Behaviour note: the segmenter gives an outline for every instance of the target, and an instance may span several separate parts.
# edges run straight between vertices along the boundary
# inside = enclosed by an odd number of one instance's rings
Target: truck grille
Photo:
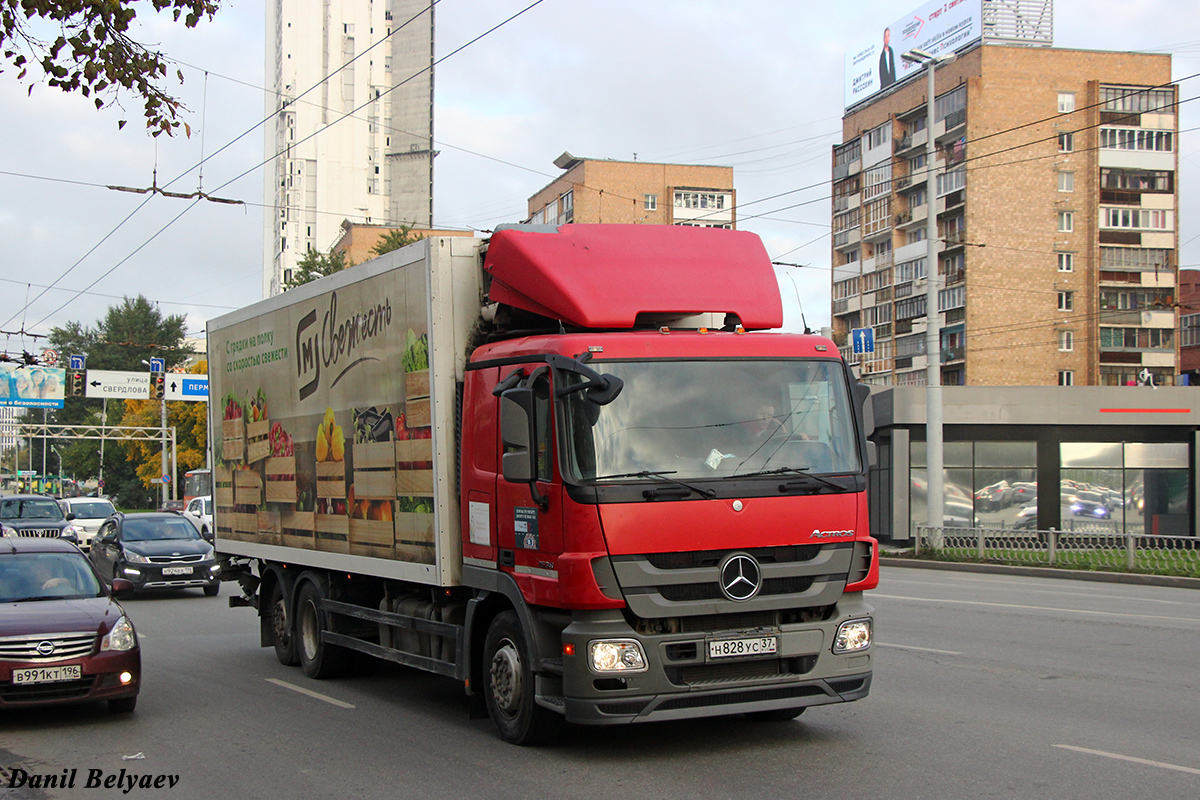
[[[854,542],[833,543],[717,551],[713,550],[617,556],[611,558],[613,569],[631,612],[644,619],[714,615],[829,606],[837,602],[845,588],[854,560]],[[762,576],[762,586],[753,598],[740,602],[727,599],[720,587],[720,564],[732,552],[748,553],[758,562]]]
[[[0,660],[33,663],[45,663],[75,658],[89,654],[94,648],[97,634],[94,630],[89,632],[60,633],[37,635],[23,635],[0,638]]]

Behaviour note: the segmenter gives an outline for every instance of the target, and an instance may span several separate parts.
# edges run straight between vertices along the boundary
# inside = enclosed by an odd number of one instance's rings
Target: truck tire
[[[277,576],[271,591],[267,608],[268,619],[271,625],[273,644],[278,661],[284,666],[293,666],[298,663],[297,650],[295,643],[295,632],[288,606],[288,598],[282,581]]]
[[[562,717],[538,705],[535,700],[535,680],[523,630],[515,611],[504,611],[493,620],[485,637],[483,670],[484,696],[489,715],[505,741],[520,745],[538,744],[553,736],[561,728]]]
[[[315,581],[305,580],[301,585],[297,599],[294,637],[294,644],[300,664],[305,674],[316,679],[334,678],[344,674],[348,668],[350,651],[325,643],[321,637],[321,632],[328,629],[328,620],[320,606],[325,594]]]

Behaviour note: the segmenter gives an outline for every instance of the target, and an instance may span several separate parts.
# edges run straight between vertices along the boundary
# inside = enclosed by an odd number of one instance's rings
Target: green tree
[[[165,55],[132,38],[137,13],[133,0],[0,0],[0,45],[4,60],[19,70],[16,80],[30,84],[30,93],[38,76],[28,74],[33,66],[48,86],[90,97],[98,108],[120,103],[123,96],[130,95],[142,105],[147,127],[155,137],[162,133],[172,134],[182,123],[189,136],[191,129],[177,118],[183,104],[160,86],[168,71]],[[203,18],[212,18],[219,6],[218,0],[151,0],[155,11],[168,13],[191,29]],[[45,29],[59,31],[53,40],[41,38]],[[182,71],[176,70],[178,81],[183,82]]]
[[[420,240],[422,236],[413,233],[411,226],[404,225],[398,229],[390,230],[381,237],[371,251],[374,255],[379,256]]]
[[[51,330],[50,344],[65,356],[77,354],[85,356],[88,369],[131,371],[144,371],[148,368],[142,362],[154,357],[163,359],[168,368],[179,364],[190,354],[182,348],[186,319],[183,315],[163,316],[159,308],[140,295],[113,305],[93,329],[75,321]],[[161,466],[158,446],[153,446],[153,457],[145,455],[144,444],[108,442],[105,446],[104,472],[105,492],[116,497],[124,507],[145,507],[148,498],[153,499],[148,478],[138,474],[141,459],[153,464],[153,477],[158,477]],[[59,424],[99,424],[103,408],[107,407],[106,425],[121,425],[127,414],[126,404],[139,401],[110,400],[106,406],[101,399],[67,398],[63,409],[54,411],[50,421]],[[81,479],[95,477],[99,470],[99,442],[94,440],[72,440],[56,444],[62,454],[65,471]],[[149,427],[159,426],[158,406],[147,399],[146,404],[152,405],[156,413],[143,424]],[[34,440],[34,459],[40,465],[40,440]],[[177,428],[177,442],[182,441],[181,431]]]
[[[298,263],[291,280],[284,285],[284,291],[289,290],[335,273],[352,266],[344,252],[330,250],[329,254],[321,253],[310,247]]]

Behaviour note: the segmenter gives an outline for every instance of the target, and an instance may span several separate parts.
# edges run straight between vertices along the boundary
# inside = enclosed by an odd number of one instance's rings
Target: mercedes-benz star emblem
[[[46,640],[38,643],[35,648],[38,654],[44,657],[52,655],[55,651],[55,644],[51,641]]]
[[[754,597],[759,591],[761,587],[761,572],[758,562],[750,555],[743,553],[735,553],[727,558],[721,566],[720,571],[720,587],[725,596],[734,601],[745,601]]]

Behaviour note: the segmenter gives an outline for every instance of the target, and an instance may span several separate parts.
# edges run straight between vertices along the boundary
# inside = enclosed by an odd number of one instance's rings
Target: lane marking
[[[266,681],[273,684],[299,693],[344,709],[354,709],[354,705],[336,699],[293,684],[277,679],[267,677]]]
[[[964,655],[960,652],[914,646],[895,644],[888,644],[876,642],[875,646],[880,647],[914,651],[938,654],[955,655]]]
[[[1149,598],[1132,595],[1095,594],[1084,587],[1077,591],[1056,590],[1037,588],[1045,584],[1034,581],[1014,581],[1010,580],[1005,583],[1010,586],[1034,587],[1033,593],[1040,594],[1082,597],[1089,599],[1107,599],[1135,603],[1143,603],[1174,606],[1194,607],[1194,601],[1183,601]],[[944,582],[907,580],[889,577],[886,583],[919,586],[934,586],[944,588],[953,585],[953,581],[957,580],[963,583],[981,583],[996,584],[996,581],[973,580],[968,578],[950,579]]]
[[[1061,744],[1054,745],[1054,747],[1097,756],[1126,761],[1159,768],[1183,772],[1189,774],[1200,775],[1200,769],[1187,767],[1129,756],[1125,755]]]
[[[963,600],[937,599],[879,594],[872,590],[870,597],[877,598],[903,600],[921,602],[967,605],[1000,608],[1047,611],[1069,614],[1086,614],[1130,619],[1147,620],[1159,620],[1200,624],[1200,619],[1193,618],[1152,615],[1129,614],[1085,609],[1072,609],[1057,607],[1045,607],[1030,605]]]

